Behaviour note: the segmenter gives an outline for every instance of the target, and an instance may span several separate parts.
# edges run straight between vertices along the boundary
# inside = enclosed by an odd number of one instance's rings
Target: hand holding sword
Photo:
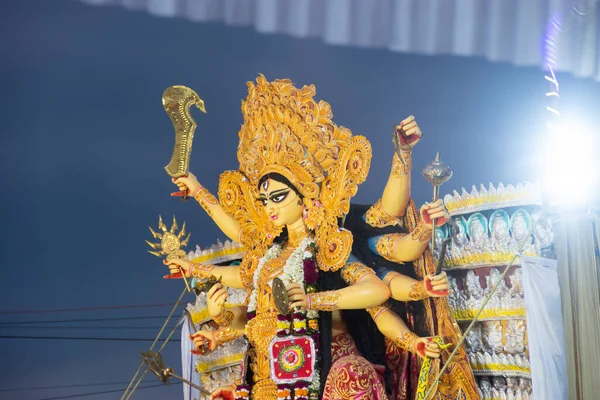
[[[195,177],[189,171],[190,158],[194,134],[197,125],[190,112],[190,106],[195,105],[201,112],[206,113],[204,102],[191,88],[178,85],[167,88],[164,92],[162,98],[162,103],[165,110],[172,121],[175,131],[175,141],[173,153],[169,164],[164,168],[175,183],[176,179],[181,190],[171,196],[180,196],[186,199],[190,191],[196,188],[192,186],[200,186]],[[196,185],[192,185],[195,181]]]
[[[206,113],[204,102],[193,90],[185,86],[178,85],[169,87],[163,92],[162,99],[162,105],[173,124],[175,131],[175,140],[174,147],[170,163],[164,168],[173,181],[184,178],[197,181],[193,175],[189,173],[189,165],[194,133],[197,125],[190,112],[190,108],[193,104],[204,113]],[[172,196],[180,196],[187,201],[189,187],[177,193],[172,194]],[[184,271],[179,271],[181,272],[188,291],[191,291],[189,284],[185,276]]]

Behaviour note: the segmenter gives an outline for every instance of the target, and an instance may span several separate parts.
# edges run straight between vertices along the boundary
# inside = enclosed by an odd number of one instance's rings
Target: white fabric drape
[[[258,32],[287,34],[297,37],[319,37],[328,44],[386,48],[392,51],[432,55],[441,54],[483,57],[491,61],[509,62],[521,66],[543,65],[542,49],[548,20],[560,10],[568,12],[578,1],[569,0],[325,0],[79,0],[89,5],[119,5],[129,9],[142,10],[156,16],[185,18],[199,22],[218,21],[237,26],[253,26]],[[568,18],[570,22],[558,39],[558,70],[568,71],[577,76],[600,80],[600,12],[597,7],[583,18]]]
[[[533,399],[546,400],[544,399],[567,400],[567,380],[564,341],[564,335],[559,284],[557,270],[557,261],[536,257],[521,256],[521,261],[525,299],[528,338],[533,394]]]
[[[558,270],[565,336],[565,348],[569,389],[569,399],[578,400],[597,399],[600,392],[600,382],[597,362],[600,358],[600,216],[592,214],[569,215],[559,219],[554,228],[556,251],[558,259]]]
[[[181,376],[195,384],[202,386],[198,373],[192,373],[195,367],[194,362],[195,356],[189,351],[193,350],[193,341],[189,340],[189,336],[192,332],[191,325],[192,323],[186,315],[181,329],[181,346],[182,368],[182,372]],[[200,392],[196,389],[186,384],[182,384],[183,388],[184,400],[193,400],[201,398]]]

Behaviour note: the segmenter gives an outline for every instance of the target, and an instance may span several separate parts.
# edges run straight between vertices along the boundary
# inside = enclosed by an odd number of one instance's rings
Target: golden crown
[[[314,198],[319,194],[319,184],[331,173],[346,142],[353,136],[347,128],[337,126],[331,121],[332,115],[330,105],[325,101],[316,102],[313,97],[316,93],[314,85],[306,86],[300,89],[295,88],[289,79],[277,80],[269,83],[262,74],[257,79],[257,84],[248,81],[248,97],[242,104],[244,122],[239,132],[238,160],[240,164],[240,169],[251,182],[256,185],[261,177],[269,173],[279,173],[288,179],[305,197]]]
[[[364,181],[368,174],[372,154],[370,144],[364,136],[353,136],[349,129],[333,124],[330,104],[324,101],[315,102],[314,98],[316,91],[313,85],[295,88],[289,79],[269,81],[261,74],[254,83],[248,82],[248,95],[242,106],[244,122],[239,132],[238,159],[243,177],[231,172],[223,175],[220,183],[219,196],[226,211],[234,214],[243,227],[242,242],[246,238],[272,237],[273,229],[265,219],[264,213],[251,204],[260,179],[270,173],[278,173],[287,178],[304,197],[308,210],[314,216],[306,226],[316,231],[317,243],[320,249],[317,260],[321,268],[327,270],[336,270],[343,266],[351,250],[352,236],[348,231],[338,228],[338,218],[349,212],[350,200],[357,192],[358,185]],[[244,178],[248,180],[249,186],[243,183]],[[263,238],[262,243],[269,242]]]

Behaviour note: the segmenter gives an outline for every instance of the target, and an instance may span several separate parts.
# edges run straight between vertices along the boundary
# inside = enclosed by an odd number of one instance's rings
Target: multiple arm
[[[325,311],[334,311],[340,309],[363,309],[376,306],[388,300],[390,296],[389,290],[385,284],[379,280],[372,270],[359,263],[351,263],[343,267],[341,273],[343,278],[350,286],[336,290],[304,294],[300,285],[289,285],[288,292],[291,307],[300,307],[308,310]]]
[[[355,306],[351,308],[365,308],[374,320],[382,334],[390,339],[400,347],[408,351],[417,353],[424,357],[427,339],[419,337],[410,331],[403,321],[393,312],[389,308],[385,302],[389,296],[389,293],[386,289],[382,294],[382,287],[387,289],[386,285],[378,279],[373,270],[357,262],[348,264],[342,269],[341,274],[342,278],[349,286],[336,292],[342,293],[342,291],[349,289],[355,289],[355,293],[347,292],[351,296],[369,296],[369,299],[355,299],[353,302],[349,297],[344,304],[341,296],[338,304],[340,309],[349,308]],[[438,348],[436,344],[431,346],[431,354],[426,354],[436,357],[434,354]],[[317,296],[322,293],[312,293],[309,297]],[[421,282],[414,281],[420,285]],[[424,344],[418,346],[419,342]],[[323,310],[320,306],[318,310]]]
[[[373,252],[390,261],[397,263],[402,263],[415,260],[423,254],[431,237],[432,228],[428,222],[435,218],[441,223],[445,222],[446,213],[442,200],[421,207],[422,219],[410,234],[388,234],[375,237],[369,240],[369,246]],[[428,297],[440,297],[448,294],[448,286],[446,273],[434,276],[426,276],[424,281],[418,281],[393,271],[388,273],[382,278],[390,289],[392,298],[401,301],[407,301],[422,300]]]
[[[401,263],[413,261],[422,255],[426,248],[431,237],[432,227],[422,222],[420,222],[414,230],[409,234],[396,233],[383,235],[375,237],[369,240],[369,245],[372,251],[384,258],[392,262]]]

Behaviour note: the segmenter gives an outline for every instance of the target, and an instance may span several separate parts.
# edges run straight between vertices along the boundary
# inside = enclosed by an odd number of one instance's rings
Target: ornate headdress
[[[365,180],[369,171],[371,156],[370,144],[366,138],[352,135],[351,130],[333,124],[330,105],[324,101],[316,102],[313,98],[316,92],[313,85],[297,89],[288,79],[269,82],[261,74],[257,79],[257,84],[248,82],[248,97],[242,104],[244,122],[239,132],[238,159],[240,163],[240,172],[227,172],[222,175],[219,190],[219,197],[226,212],[231,212],[242,225],[242,242],[248,246],[255,246],[257,240],[266,245],[277,235],[277,231],[267,217],[257,201],[259,180],[270,173],[277,173],[287,178],[304,197],[304,201],[313,216],[306,225],[315,231],[319,249],[317,261],[322,270],[333,271],[342,267],[350,253],[352,241],[351,233],[338,227],[338,218],[349,212],[350,198],[356,194],[357,186]]]

